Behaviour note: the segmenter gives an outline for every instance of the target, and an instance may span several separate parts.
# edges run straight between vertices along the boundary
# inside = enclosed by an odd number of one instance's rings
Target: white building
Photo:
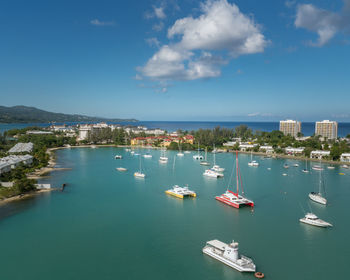
[[[274,151],[273,147],[268,145],[262,145],[264,146],[260,146],[259,151],[261,151],[267,153],[273,153]]]
[[[237,142],[233,141],[229,141],[225,143],[222,144],[224,145],[222,146],[231,147],[235,146]]]
[[[257,146],[257,144],[248,144],[242,143],[239,145],[239,149],[242,151],[246,151],[247,149],[251,149]]]
[[[300,154],[299,155],[303,153],[305,148],[303,147],[295,148],[291,147],[287,147],[286,149],[285,147],[285,153],[291,155],[296,155]]]
[[[316,122],[315,127],[315,135],[319,135],[325,138],[330,139],[337,139],[338,123],[335,121],[324,120],[321,122]]]
[[[78,134],[78,140],[80,141],[88,139],[89,134],[92,130],[92,126],[90,125],[82,125],[79,127]]]
[[[33,148],[33,143],[29,142],[30,143],[18,143],[9,150],[8,153],[20,153],[24,152],[28,153],[32,152]]]
[[[22,163],[26,165],[31,164],[33,160],[33,157],[30,155],[12,155],[2,158],[0,158],[0,174],[2,174],[6,172],[8,172],[12,169],[16,168],[20,163]]]
[[[312,151],[310,154],[310,158],[318,159],[322,159],[323,157],[328,156],[330,155],[330,151],[314,150],[316,151]]]
[[[350,153],[342,153],[340,159],[340,161],[345,162],[350,162]]]
[[[290,135],[294,137],[297,137],[298,133],[301,132],[301,122],[300,122],[293,120],[286,120],[284,121],[280,121],[280,128],[279,130],[285,135]]]

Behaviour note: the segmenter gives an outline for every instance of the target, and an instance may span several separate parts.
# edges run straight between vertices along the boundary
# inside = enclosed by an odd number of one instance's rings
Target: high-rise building
[[[335,121],[324,120],[321,122],[316,122],[315,129],[315,135],[319,135],[325,138],[330,139],[336,139],[337,137],[338,123]]]
[[[297,137],[298,133],[301,132],[301,122],[300,122],[293,120],[286,120],[284,121],[280,121],[280,131],[284,133],[284,135],[290,135],[294,137]]]

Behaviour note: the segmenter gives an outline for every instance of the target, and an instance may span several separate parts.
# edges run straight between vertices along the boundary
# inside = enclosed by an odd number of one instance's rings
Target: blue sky
[[[5,106],[22,105],[33,106],[50,111],[108,117],[136,118],[142,120],[218,120],[222,121],[239,120],[278,120],[284,118],[294,118],[304,121],[327,119],[350,121],[350,76],[349,72],[350,52],[350,0],[308,1],[215,0],[205,1],[184,0],[144,1],[32,1],[2,0],[0,6],[0,104]]]

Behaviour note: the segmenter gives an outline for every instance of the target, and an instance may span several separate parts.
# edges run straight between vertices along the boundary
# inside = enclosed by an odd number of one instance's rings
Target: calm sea
[[[73,168],[67,171],[58,171],[42,181],[57,186],[67,182],[66,191],[48,193],[26,200],[9,204],[0,208],[0,249],[1,279],[27,280],[126,279],[162,280],[195,279],[255,279],[252,274],[242,274],[203,254],[201,250],[207,240],[218,239],[225,242],[237,241],[240,245],[240,252],[253,258],[258,270],[266,274],[266,279],[277,280],[314,279],[323,280],[348,278],[348,262],[350,255],[350,244],[347,240],[350,230],[347,206],[350,199],[350,171],[338,167],[334,170],[325,169],[324,174],[326,195],[330,204],[326,206],[318,205],[309,201],[307,194],[318,189],[319,172],[313,171],[309,174],[302,173],[305,162],[280,159],[276,160],[253,157],[261,163],[258,168],[247,167],[250,155],[239,155],[245,194],[257,204],[252,212],[251,208],[235,209],[216,201],[214,196],[222,194],[230,183],[233,154],[217,154],[217,163],[226,168],[225,177],[221,179],[209,179],[201,176],[205,168],[192,158],[192,153],[176,159],[176,152],[167,152],[170,161],[165,166],[158,163],[160,151],[151,150],[152,159],[142,159],[142,167],[147,176],[145,179],[135,179],[132,174],[139,168],[139,160],[122,149],[108,147],[95,149],[86,148],[61,150],[57,152],[58,166]],[[199,194],[197,198],[181,200],[168,196],[163,192],[175,184],[188,185]],[[334,224],[334,228],[324,229],[301,224],[299,220],[310,208],[319,217]],[[300,167],[283,168],[284,162],[299,163]],[[114,169],[120,165],[129,169],[122,174]],[[125,157],[121,160],[114,160],[114,154],[121,154]],[[213,162],[211,153],[207,158]],[[282,176],[285,171],[289,176]],[[345,177],[338,172],[345,172]],[[140,149],[140,153],[148,152]]]
[[[131,125],[136,126],[141,125],[145,126],[149,128],[160,128],[168,131],[169,132],[175,131],[179,129],[191,131],[191,130],[206,129],[212,129],[218,126],[228,128],[234,128],[242,124],[246,125],[254,131],[260,130],[261,131],[270,131],[279,129],[279,122],[201,122],[197,121],[193,122],[189,121],[180,121],[182,122],[174,121],[142,121],[138,122],[123,122],[119,124],[126,125]],[[23,128],[29,126],[37,126],[46,127],[51,124],[35,123],[31,123],[29,124],[0,124],[0,132],[15,128]],[[306,136],[312,135],[315,131],[315,122],[302,122],[302,133]],[[338,136],[343,137],[350,134],[350,123],[338,123]],[[65,123],[73,125],[78,123]]]

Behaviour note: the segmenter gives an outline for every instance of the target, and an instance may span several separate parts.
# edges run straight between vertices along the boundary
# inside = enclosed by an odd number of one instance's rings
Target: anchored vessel
[[[248,166],[252,166],[255,167],[259,166],[259,164],[256,160],[252,160],[252,151],[251,153],[251,160],[252,161],[248,162]]]
[[[202,251],[206,254],[237,270],[241,272],[256,272],[256,267],[252,259],[242,255],[239,255],[238,248],[238,243],[233,241],[231,244],[227,244],[218,240],[212,240],[208,241]]]
[[[177,185],[176,184],[173,188],[166,191],[165,192],[165,193],[176,197],[179,198],[183,199],[185,197],[196,197],[196,193],[194,191],[190,190],[189,190],[187,186],[185,187],[181,187]]]
[[[127,169],[123,167],[119,167],[115,169],[122,172],[128,171],[127,170]]]
[[[168,157],[165,156],[165,150],[161,150],[161,155],[159,159],[159,163],[167,163],[168,161]]]
[[[142,156],[145,158],[152,158],[152,155],[149,153],[145,154]]]
[[[207,160],[207,147],[205,150],[205,156],[204,160],[200,161],[200,165],[209,166],[210,164]]]
[[[115,159],[122,159],[122,155],[115,155]]]
[[[325,205],[327,204],[327,200],[324,196],[323,197],[321,192],[322,184],[322,171],[320,171],[319,176],[319,191],[317,192],[312,192],[308,195],[311,200],[318,203]]]
[[[142,172],[142,170],[141,157],[139,157],[139,171],[138,171],[134,173],[134,177],[139,178],[145,178],[146,175]]]
[[[203,174],[204,176],[211,177],[215,178],[222,177],[225,175],[212,169],[207,169]]]
[[[329,223],[318,218],[315,214],[311,213],[307,213],[304,218],[299,219],[300,222],[315,226],[322,227],[332,227],[332,224]]]
[[[242,181],[240,180],[241,176],[240,175],[240,171],[238,163],[238,151],[236,151],[236,183],[237,187],[236,189],[236,193],[234,192],[229,190],[229,185],[225,193],[219,196],[216,196],[216,200],[217,200],[233,207],[238,208],[245,205],[249,206],[254,207],[254,202],[244,197],[244,193],[242,185]],[[239,181],[241,181],[242,195],[239,195]]]
[[[223,168],[216,164],[216,152],[212,154],[214,154],[214,163],[212,168],[211,168],[212,170],[220,173],[225,171],[225,168]],[[215,149],[215,144],[214,146],[214,151]]]

